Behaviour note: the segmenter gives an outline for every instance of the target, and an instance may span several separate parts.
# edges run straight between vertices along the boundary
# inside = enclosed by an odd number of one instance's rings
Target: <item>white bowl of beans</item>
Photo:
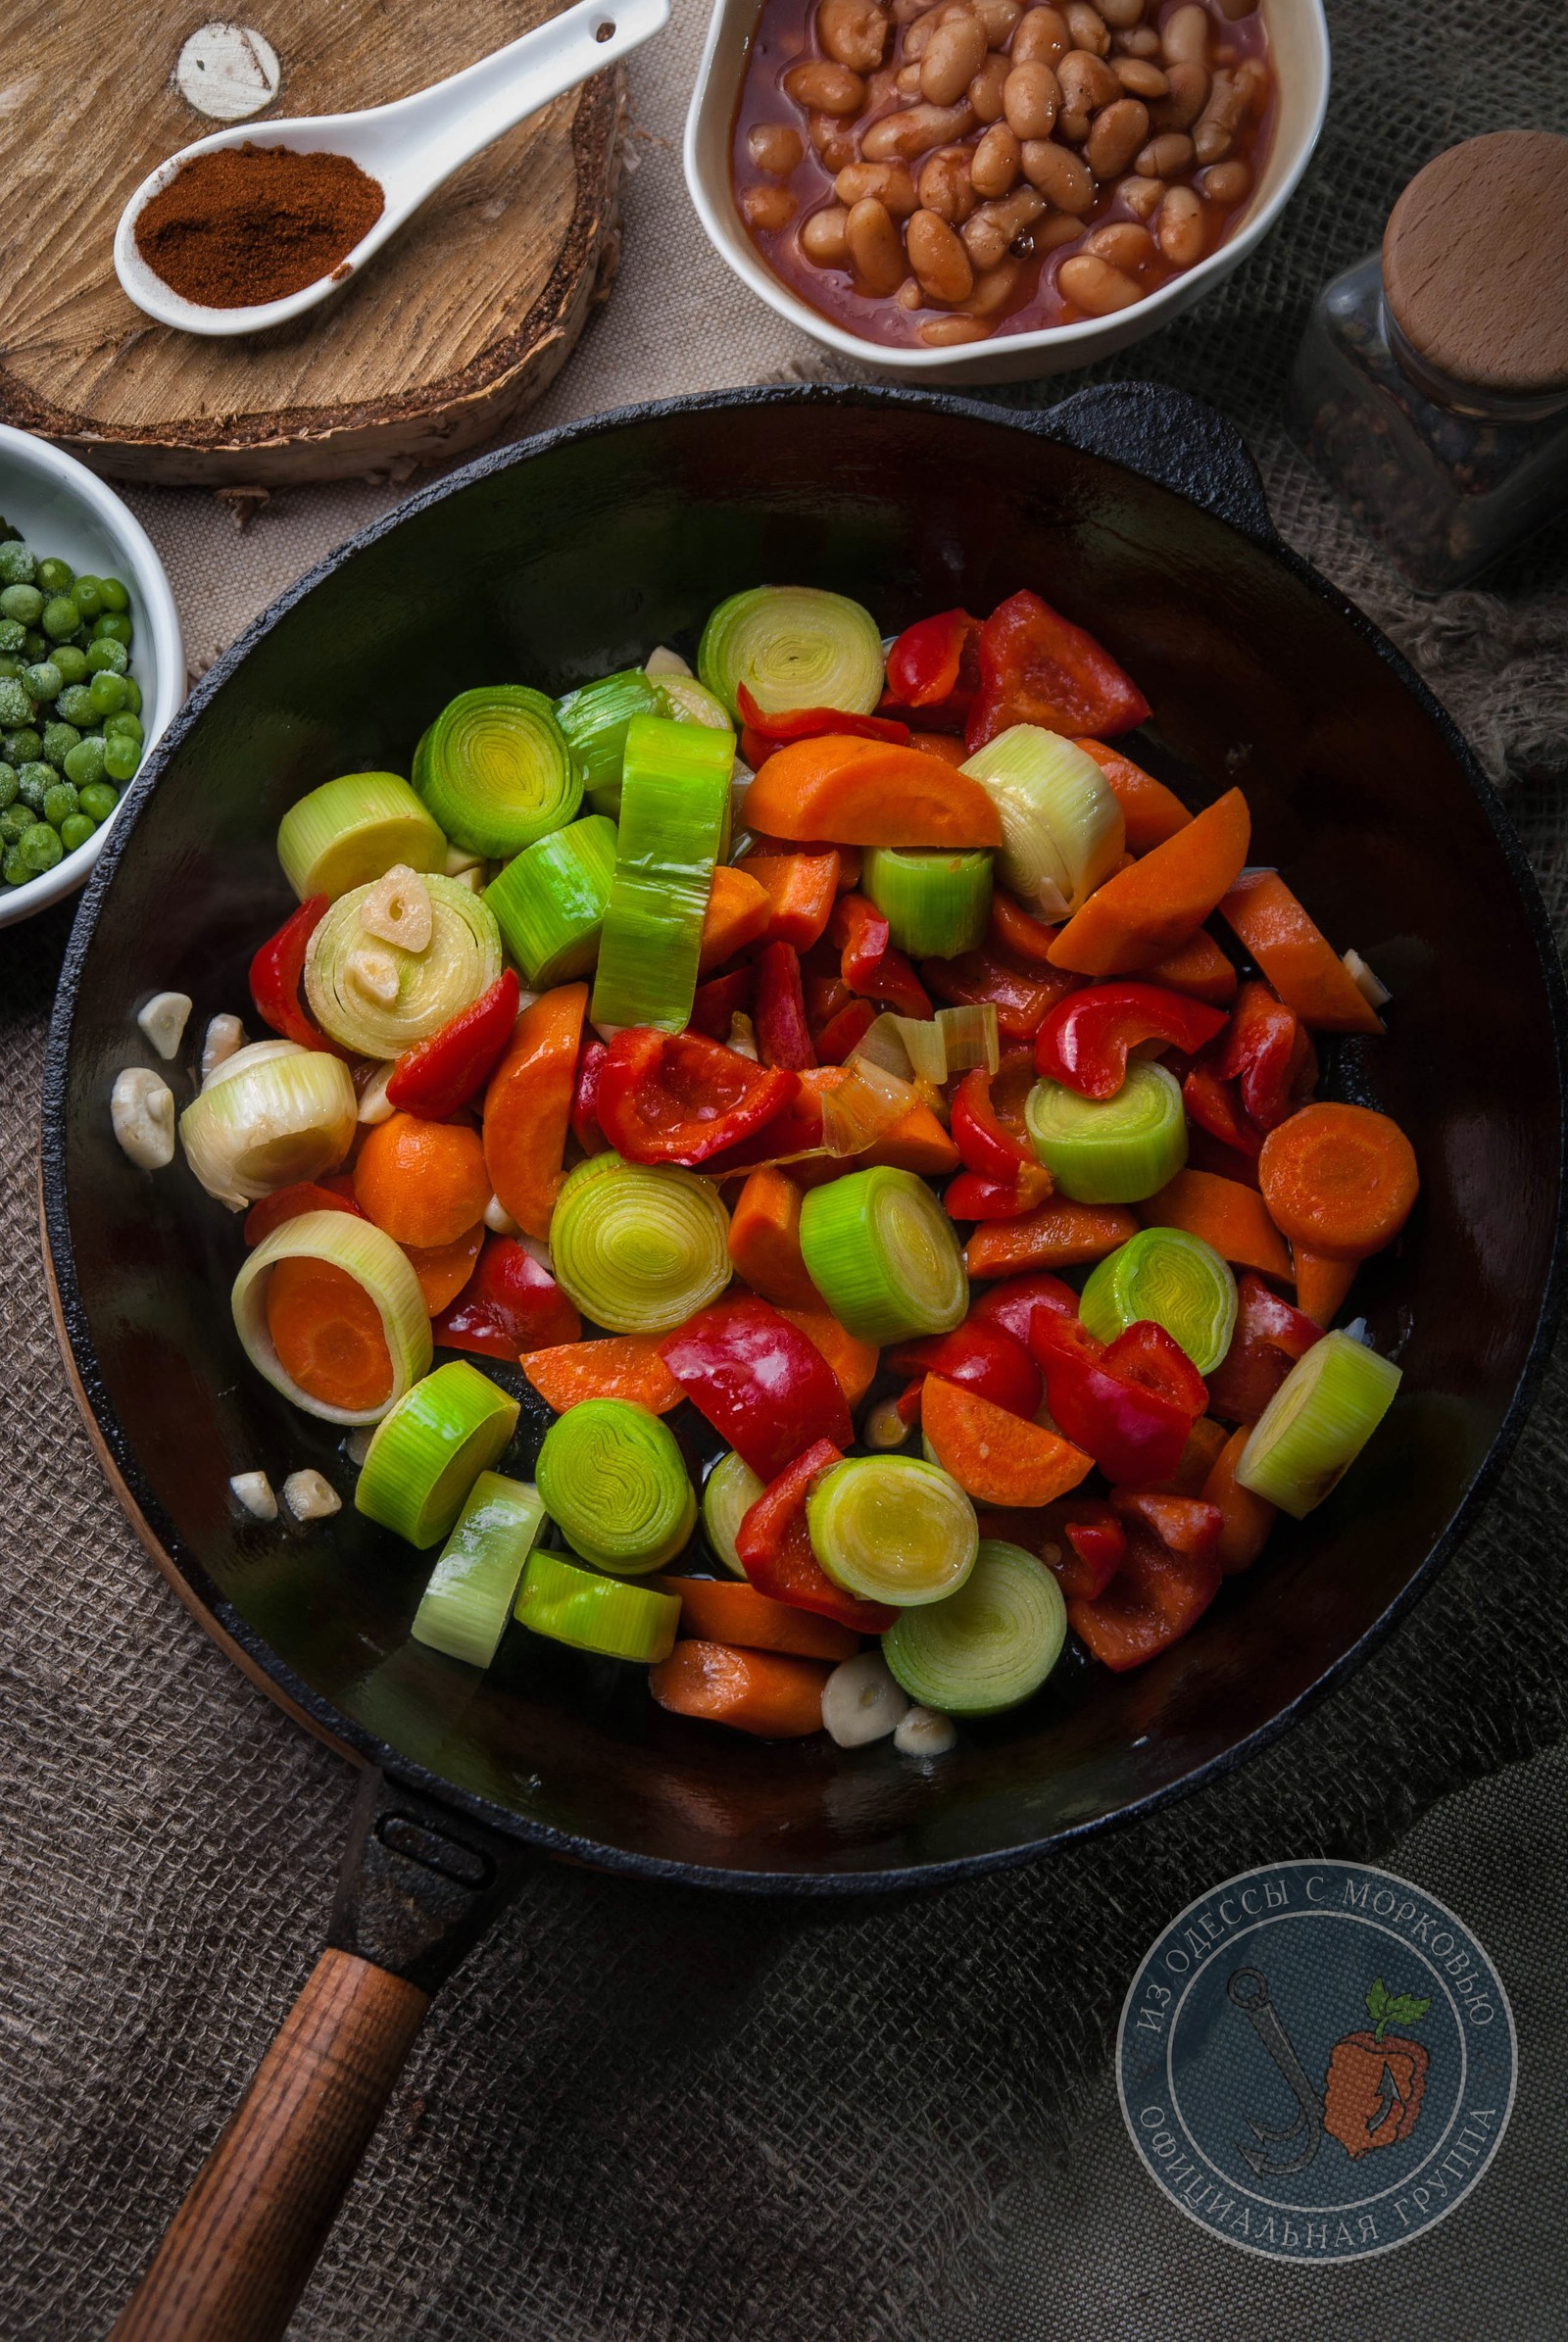
[[[1329,40],[1321,0],[716,0],[685,132],[685,172],[695,206],[714,248],[762,301],[830,349],[889,375],[994,382],[1064,372],[1106,357],[1156,330],[1238,266],[1269,230],[1298,184],[1320,135],[1329,89]]]

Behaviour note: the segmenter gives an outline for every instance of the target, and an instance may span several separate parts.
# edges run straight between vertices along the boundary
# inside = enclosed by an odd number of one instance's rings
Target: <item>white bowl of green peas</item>
[[[185,665],[178,619],[168,578],[146,533],[115,492],[74,458],[30,434],[0,425],[0,928],[32,915],[80,888],[93,865],[129,782],[185,696]]]

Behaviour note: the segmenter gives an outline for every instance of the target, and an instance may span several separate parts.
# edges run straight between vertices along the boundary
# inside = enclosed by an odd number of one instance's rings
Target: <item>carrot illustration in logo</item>
[[[1425,2017],[1431,2006],[1430,1999],[1389,1992],[1380,1976],[1375,1978],[1364,2002],[1374,2026],[1348,2033],[1333,2047],[1324,2091],[1323,2127],[1343,2145],[1351,2160],[1407,2136],[1420,2114],[1430,2054],[1424,2044],[1388,2031],[1390,2025],[1412,2025]]]

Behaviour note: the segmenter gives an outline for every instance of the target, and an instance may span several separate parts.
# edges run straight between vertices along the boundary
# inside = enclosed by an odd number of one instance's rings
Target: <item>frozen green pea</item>
[[[30,725],[0,731],[0,757],[20,769],[24,764],[38,759],[41,754],[41,737],[36,728]]]
[[[32,826],[36,817],[32,809],[18,801],[0,810],[0,839],[6,847],[14,846],[26,829]]]
[[[65,758],[64,769],[67,778],[81,790],[103,781],[106,744],[101,735],[90,734],[83,737]]]
[[[0,593],[0,614],[18,621],[26,629],[36,626],[45,605],[43,596],[33,584],[20,582],[7,585]]]
[[[8,808],[15,803],[18,793],[18,777],[15,768],[8,763],[0,762],[0,811]]]
[[[122,610],[106,610],[93,621],[91,632],[94,640],[115,640],[128,648],[133,636],[133,624],[127,613]]]
[[[54,647],[43,633],[35,628],[29,628],[24,637],[22,656],[27,664],[37,663],[52,656]]]
[[[46,557],[38,561],[34,580],[45,595],[58,596],[69,594],[74,582],[75,573],[70,563],[56,557]]]
[[[75,724],[80,731],[98,723],[98,711],[91,695],[90,685],[82,683],[68,683],[58,697],[57,709],[61,719]]]
[[[134,774],[141,759],[141,745],[121,735],[105,739],[104,765],[106,777],[118,783],[127,782]]]
[[[102,578],[98,581],[105,610],[114,612],[126,612],[130,607],[130,597],[127,589],[120,579],[111,576]]]
[[[119,792],[113,785],[100,780],[79,788],[80,809],[97,823],[107,819],[119,802]]]
[[[89,643],[86,653],[87,667],[93,672],[109,671],[119,675],[123,675],[129,662],[124,644],[111,638],[98,638]]]
[[[17,850],[25,867],[34,874],[40,874],[56,866],[63,857],[63,847],[58,833],[45,822],[35,822],[19,841]]]
[[[140,687],[134,678],[127,674],[125,678],[127,690],[126,710],[139,716],[143,713],[143,700]]]
[[[30,585],[35,577],[36,562],[30,551],[21,539],[13,539],[0,546],[0,584],[7,587],[17,584]]]
[[[30,699],[36,706],[44,706],[54,702],[64,687],[64,679],[55,660],[47,659],[26,668],[24,673],[23,681]]]
[[[89,572],[76,577],[71,589],[72,597],[84,620],[91,621],[101,614],[104,607],[100,580]]]
[[[61,825],[60,833],[63,846],[67,854],[73,853],[92,836],[97,826],[89,816],[78,811],[68,815]]]
[[[128,685],[124,677],[109,671],[102,671],[93,675],[89,688],[93,708],[101,715],[107,717],[121,712],[125,709],[128,698]]]
[[[63,769],[66,757],[79,743],[82,736],[75,726],[55,720],[45,725],[42,732],[42,759],[58,771]]]
[[[58,594],[44,603],[38,622],[42,630],[51,641],[65,641],[76,633],[82,622],[74,601],[65,594]]]
[[[63,644],[55,647],[51,655],[52,661],[59,669],[66,687],[83,683],[89,674],[85,651],[74,645]]]
[[[123,737],[131,739],[139,746],[144,742],[145,734],[139,718],[126,710],[103,718],[102,727],[105,738]]]
[[[61,779],[45,794],[42,809],[44,819],[58,830],[68,817],[78,810],[78,797],[76,789],[69,780]]]
[[[0,677],[21,681],[24,678],[25,670],[23,661],[19,659],[0,652]]]
[[[33,874],[22,859],[19,847],[13,843],[7,850],[0,864],[0,875],[7,885],[15,887],[26,883]]]
[[[48,789],[53,786],[57,776],[53,767],[42,760],[33,759],[18,767],[19,798],[23,804],[32,808],[35,814],[41,813],[43,799]]]
[[[0,654],[13,656],[21,652],[25,640],[26,629],[18,619],[6,617],[0,619]]]
[[[31,720],[32,703],[23,681],[12,677],[0,678],[0,725],[8,729],[25,725]]]

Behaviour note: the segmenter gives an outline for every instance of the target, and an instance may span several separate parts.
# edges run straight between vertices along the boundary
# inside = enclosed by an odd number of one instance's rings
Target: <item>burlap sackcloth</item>
[[[1393,1643],[1271,1753],[1200,1797],[1047,1864],[920,1900],[803,1910],[550,1871],[438,2002],[291,2330],[305,2342],[720,2342],[744,2332],[769,2342],[1020,2342],[1084,2333],[1242,2338],[1348,2331],[1365,2316],[1383,2335],[1560,2336],[1562,2140],[1550,2104],[1568,2031],[1550,1951],[1563,1924],[1566,1579],[1557,1559],[1568,1497],[1568,1387],[1557,1368],[1480,1528]],[[39,1056],[69,908],[0,938],[4,1558],[0,1565],[0,2336],[70,2342],[104,2331],[316,1956],[351,1797],[346,1771],[230,1670],[159,1581],[107,1495],[64,1383],[42,1292],[33,1191]],[[1455,1899],[1497,1953],[1519,2012],[1524,2074],[1515,2125],[1485,2189],[1432,2239],[1355,2270],[1275,2271],[1209,2242],[1156,2198],[1117,2133],[1104,2052],[1129,1974],[1156,1927],[1195,1893],[1255,1861],[1323,1852],[1374,1856]],[[1418,605],[1283,442],[1279,393],[1313,292],[1374,243],[1395,192],[1428,156],[1467,134],[1519,122],[1567,127],[1563,2],[1330,0],[1337,82],[1323,148],[1282,226],[1216,297],[1107,370],[1182,383],[1229,411],[1259,455],[1281,529],[1408,649],[1504,784],[1560,928],[1568,921],[1568,530],[1544,535],[1476,592]],[[678,173],[679,126],[702,30],[699,0],[680,0],[670,32],[634,63],[622,280],[535,419],[542,424],[654,395],[834,369],[727,277],[699,235]],[[239,536],[228,512],[196,492],[132,493],[172,570],[198,668],[284,583],[402,493],[386,480],[275,497]],[[1083,377],[997,396],[1048,405]]]

